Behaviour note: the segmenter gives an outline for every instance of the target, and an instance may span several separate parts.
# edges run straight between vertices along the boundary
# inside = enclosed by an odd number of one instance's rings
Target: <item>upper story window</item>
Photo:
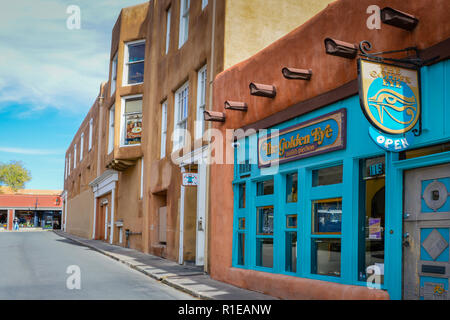
[[[202,0],[202,11],[208,4],[208,0]]]
[[[180,0],[180,18],[179,39],[179,48],[181,48],[188,38],[189,26],[189,18],[190,0]]]
[[[67,179],[68,173],[68,159],[66,156],[65,163],[65,179]]]
[[[171,8],[169,7],[166,12],[166,43],[165,54],[168,54],[170,46],[170,35],[171,17]]]
[[[167,101],[165,101],[162,105],[162,111],[161,130],[161,144],[160,157],[162,160],[165,156],[166,154],[166,150],[167,130]]]
[[[202,137],[204,132],[204,122],[203,113],[205,110],[206,103],[207,73],[207,69],[206,65],[200,69],[198,73],[197,102],[197,116],[196,129],[195,138],[198,139]]]
[[[137,96],[126,97],[122,100],[123,119],[122,136],[121,145],[124,146],[140,144],[141,143],[142,129],[142,95]]]
[[[109,154],[113,151],[114,147],[114,143],[115,123],[115,105],[114,105],[110,108],[109,115],[109,125],[108,144],[108,154]]]
[[[88,150],[90,151],[92,148],[93,130],[93,120],[91,117],[89,124],[89,135]]]
[[[115,93],[116,89],[117,73],[117,69],[118,55],[117,52],[112,61],[111,80],[110,92],[112,96]]]
[[[73,160],[74,164],[74,168],[76,168],[77,162],[77,146],[75,143],[74,148],[74,162]]]
[[[82,161],[83,157],[84,141],[84,133],[81,134],[80,143],[80,162]]]
[[[70,176],[71,168],[71,154],[69,154],[68,161],[68,176]]]
[[[185,140],[185,133],[187,129],[188,108],[189,84],[187,81],[183,86],[178,89],[175,94],[174,121],[173,147],[174,151],[184,146]]]
[[[144,79],[144,70],[145,48],[145,40],[139,40],[141,41],[132,42],[125,44],[125,52],[124,75],[124,85],[133,85],[143,83]]]

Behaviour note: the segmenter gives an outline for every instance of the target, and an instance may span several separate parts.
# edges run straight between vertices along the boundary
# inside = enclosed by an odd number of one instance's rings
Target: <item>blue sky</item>
[[[13,160],[22,161],[27,169],[31,171],[32,179],[25,187],[32,189],[63,189],[65,152],[84,117],[96,98],[101,82],[107,80],[111,37],[111,32],[121,8],[147,2],[146,0],[15,0],[2,3],[0,14],[0,162],[4,163]],[[78,5],[81,11],[81,29],[68,30],[66,22],[70,15],[66,12],[69,5]]]

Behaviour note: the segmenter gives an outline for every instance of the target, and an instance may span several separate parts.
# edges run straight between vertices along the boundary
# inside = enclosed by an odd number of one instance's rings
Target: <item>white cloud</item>
[[[64,152],[65,151],[55,150],[36,149],[22,148],[18,148],[0,147],[0,152],[25,155],[52,155],[63,154]]]
[[[0,108],[14,104],[31,105],[30,109],[22,111],[19,115],[25,116],[36,108],[52,108],[66,112],[85,113],[92,105],[98,93],[101,82],[107,81],[108,74],[111,32],[121,8],[145,2],[144,0],[18,0],[5,2],[0,11],[0,87]],[[66,12],[67,7],[72,4],[81,6],[81,30],[68,30],[65,22],[69,16]]]

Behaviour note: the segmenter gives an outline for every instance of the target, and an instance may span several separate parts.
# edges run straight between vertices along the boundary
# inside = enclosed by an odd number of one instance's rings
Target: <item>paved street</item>
[[[31,299],[124,299],[171,299],[193,299],[191,296],[156,281],[130,268],[95,251],[59,236],[52,232],[25,232],[21,233],[1,232],[0,237],[0,300]],[[71,275],[66,273],[67,268],[72,265],[79,266],[81,271],[81,289],[68,290],[66,284],[67,280]]]

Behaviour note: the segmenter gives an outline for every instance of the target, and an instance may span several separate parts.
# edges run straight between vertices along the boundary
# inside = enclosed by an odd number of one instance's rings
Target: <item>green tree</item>
[[[0,185],[5,185],[9,187],[14,191],[24,188],[25,183],[31,180],[31,173],[23,166],[22,162],[18,161],[12,161],[8,164],[0,163]]]

